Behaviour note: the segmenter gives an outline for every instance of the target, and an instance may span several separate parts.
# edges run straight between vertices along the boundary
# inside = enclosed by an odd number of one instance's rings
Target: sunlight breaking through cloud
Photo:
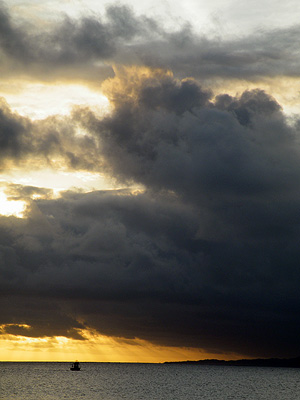
[[[19,200],[13,200],[6,196],[5,192],[4,191],[0,191],[0,215],[9,216],[14,216],[20,218],[22,218],[25,210],[26,208],[26,202]]]

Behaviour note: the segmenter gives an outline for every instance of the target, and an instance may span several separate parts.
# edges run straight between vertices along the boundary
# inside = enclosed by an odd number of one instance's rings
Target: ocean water
[[[81,363],[82,370],[78,372],[70,371],[70,363],[11,363],[0,362],[0,400],[18,399],[27,400],[59,400],[63,399],[112,400],[126,399],[131,400],[202,400],[241,400],[245,399],[250,400],[300,400],[300,369],[224,366],[206,366],[175,364],[129,364],[107,363]]]

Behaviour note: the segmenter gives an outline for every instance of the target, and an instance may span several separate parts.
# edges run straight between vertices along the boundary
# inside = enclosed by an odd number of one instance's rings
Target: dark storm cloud
[[[153,36],[153,30],[160,31],[155,22],[145,17],[136,17],[130,8],[120,5],[112,5],[106,9],[105,18],[90,16],[75,20],[67,16],[50,29],[46,30],[41,29],[37,34],[38,28],[25,23],[17,24],[13,17],[2,5],[0,12],[1,25],[0,34],[0,47],[3,53],[4,61],[1,69],[10,75],[11,62],[13,62],[15,74],[27,73],[39,78],[43,77],[47,79],[57,76],[67,78],[77,77],[78,78],[100,80],[113,75],[110,63],[116,61],[120,55],[126,58],[127,48],[133,45],[135,41],[145,37]]]
[[[155,195],[148,193],[133,196],[124,190],[81,194],[68,192],[59,200],[37,200],[28,219],[3,218],[1,222],[1,323],[27,323],[33,328],[23,333],[31,336],[60,335],[75,337],[76,330],[84,326],[96,328],[102,334],[131,338],[138,337],[160,344],[172,345],[197,346],[213,351],[233,351],[255,355],[287,355],[299,351],[297,330],[299,326],[298,308],[299,300],[297,283],[299,276],[297,265],[297,234],[285,248],[278,247],[286,241],[251,243],[241,237],[228,240],[204,239],[199,236],[199,228],[204,221],[195,208],[179,201],[174,195],[166,194]]]
[[[128,6],[112,5],[103,10],[102,16],[84,16],[76,20],[66,17],[57,22],[51,28],[33,27],[24,21],[17,23],[13,15],[3,5],[0,9],[0,47],[3,54],[2,70],[7,74],[27,74],[40,78],[48,79],[55,77],[73,79],[85,79],[99,82],[109,76],[113,76],[112,64],[144,64],[152,67],[171,68],[179,77],[191,76],[202,78],[220,77],[237,79],[258,79],[264,77],[289,76],[299,76],[299,26],[269,31],[261,31],[251,35],[226,39],[219,36],[210,37],[204,34],[197,33],[187,24],[182,23],[177,30],[168,30],[160,23],[143,15],[137,16]]]
[[[299,26],[294,26],[284,29],[276,29],[269,31],[262,30],[247,36],[242,35],[227,39],[220,36],[211,37],[197,34],[189,27],[174,33],[165,33],[164,38],[138,47],[136,51],[144,62],[150,66],[156,66],[170,68],[180,76],[184,77],[188,75],[204,79],[206,78],[219,77],[233,79],[257,79],[265,77],[288,76],[299,76],[298,64],[299,60]]]
[[[180,226],[183,237],[176,242],[176,249],[181,243],[185,253],[172,253],[171,260],[160,251],[155,253],[173,267],[165,281],[162,277],[156,281],[165,283],[161,293],[152,282],[153,300],[149,300],[146,289],[143,289],[144,308],[155,322],[156,333],[152,332],[143,314],[137,335],[162,343],[165,332],[168,331],[166,342],[203,346],[207,349],[224,348],[228,350],[268,355],[298,353],[296,333],[300,323],[295,312],[299,304],[297,284],[299,277],[297,262],[299,230],[299,186],[300,164],[298,124],[289,124],[275,99],[260,90],[246,91],[239,98],[221,94],[213,101],[210,93],[204,90],[194,81],[178,81],[169,76],[159,74],[134,81],[134,90],[129,90],[131,80],[125,78],[124,91],[117,85],[117,94],[110,88],[110,95],[114,99],[115,109],[111,116],[98,120],[90,113],[78,113],[77,118],[98,138],[108,169],[121,180],[141,183],[150,189],[171,194],[193,214],[195,229],[187,234]],[[102,317],[99,330],[107,330]],[[109,333],[113,334],[115,321],[111,321]],[[108,303],[107,319],[111,318],[111,307]],[[130,319],[135,313],[133,304],[129,311]],[[218,329],[222,330],[218,339],[213,333]],[[187,93],[188,101],[183,101]],[[192,223],[186,219],[188,227]],[[160,264],[156,259],[154,265]]]
[[[3,170],[11,168],[12,165],[20,165],[21,162],[24,168],[40,168],[47,166],[53,166],[53,158],[61,158],[61,168],[67,167],[73,169],[82,169],[91,170],[95,167],[98,168],[101,163],[99,159],[99,153],[95,144],[95,140],[89,135],[78,135],[76,128],[69,119],[56,116],[37,121],[31,121],[29,118],[23,117],[11,111],[5,100],[0,99],[0,168]]]
[[[299,243],[300,227],[299,200],[300,186],[299,121],[288,121],[277,101],[259,88],[234,97],[225,93],[216,96],[193,79],[176,79],[168,72],[135,68],[132,72],[126,69],[107,83],[105,90],[114,108],[111,114],[101,118],[88,109],[77,108],[71,117],[50,117],[41,121],[33,121],[13,113],[3,101],[0,108],[0,164],[3,169],[15,164],[39,169],[46,165],[72,170],[101,171],[121,182],[143,185],[145,192],[133,195],[130,190],[83,193],[66,192],[58,199],[51,198],[52,192],[46,189],[9,185],[6,190],[10,197],[27,201],[26,218],[0,217],[0,324],[6,324],[6,331],[17,334],[20,329],[30,336],[61,335],[79,338],[78,329],[91,326],[103,334],[131,338],[136,337],[167,345],[194,346],[217,352],[229,351],[256,356],[291,356],[299,354]],[[1,50],[15,65],[15,70],[59,74],[65,69],[67,75],[78,67],[79,74],[97,76],[89,73],[99,61],[133,64],[132,55],[137,63],[174,69],[177,75],[204,77],[217,76],[239,78],[298,74],[298,27],[227,41],[199,37],[188,27],[173,33],[167,32],[152,20],[134,15],[127,7],[109,7],[104,18],[88,17],[77,20],[66,18],[51,30],[35,33],[23,24],[17,24],[3,8],[0,17]],[[17,326],[21,323],[31,325],[30,331]]]
[[[68,298],[75,302],[91,302],[87,311],[77,309],[81,318],[98,309],[99,302],[110,303],[128,301],[131,305],[139,299],[158,297],[164,296],[164,282],[169,281],[168,274],[181,272],[178,262],[171,266],[168,260],[186,257],[188,248],[193,246],[193,233],[197,227],[193,220],[192,213],[176,203],[167,205],[162,201],[153,199],[143,195],[133,196],[126,192],[97,192],[86,195],[67,193],[62,199],[55,201],[45,200],[37,202],[26,220],[11,218],[3,218],[1,222],[1,296],[10,296],[9,304],[5,307],[6,312],[1,314],[1,323],[14,323],[24,321],[32,326],[37,333],[44,332],[43,327],[55,315],[55,311],[48,311],[47,298],[57,307],[58,301],[57,320],[53,323],[48,335],[60,332],[63,328],[66,332],[79,326],[70,320],[59,320],[63,302],[67,311]],[[29,299],[43,297],[45,306],[35,307],[30,306],[22,316],[22,295]],[[106,331],[113,328],[108,325],[102,328]],[[172,250],[172,243],[177,243]],[[117,313],[116,318],[122,317]]]
[[[15,114],[13,114],[3,99],[0,99],[0,153],[1,161],[10,158],[16,158],[20,157],[22,153],[30,151],[29,148],[31,147],[30,140],[28,140],[30,136],[28,132],[29,131],[30,121]]]
[[[294,190],[295,179],[299,174],[300,168],[297,124],[293,127],[289,125],[276,100],[261,90],[247,91],[235,98],[225,94],[218,96],[213,102],[211,92],[202,89],[196,81],[190,80],[179,81],[170,76],[159,71],[151,76],[133,80],[135,84],[130,84],[132,76],[136,76],[135,69],[130,76],[124,77],[115,85],[112,79],[108,93],[115,106],[114,113],[100,120],[85,110],[77,110],[74,114],[75,119],[82,123],[85,129],[91,132],[97,142],[107,168],[111,174],[125,181],[132,180],[152,188],[173,190],[180,195],[184,195],[192,201],[206,201],[206,194],[227,196],[230,202],[235,195],[237,201],[244,196],[276,195],[279,191]]]
[[[33,327],[26,334],[36,336],[48,334],[75,337],[78,328],[93,327],[103,334],[129,338],[139,337],[158,344],[200,347],[213,352],[237,352],[254,356],[290,356],[300,353],[298,333],[300,323],[298,312],[300,301],[298,286],[300,271],[298,267],[300,223],[299,208],[300,177],[299,124],[288,122],[276,100],[261,90],[247,91],[237,98],[225,94],[215,97],[192,79],[181,81],[162,71],[147,72],[143,69],[140,75],[138,70],[128,71],[108,83],[106,90],[114,106],[112,113],[100,119],[87,109],[73,111],[73,124],[81,124],[86,135],[75,136],[72,127],[58,130],[59,120],[39,121],[45,135],[36,139],[43,150],[42,142],[58,144],[61,157],[66,157],[72,143],[79,162],[78,169],[101,169],[122,181],[142,184],[147,189],[142,193],[132,194],[130,190],[104,191],[86,193],[66,192],[55,201],[46,190],[10,185],[6,191],[16,198],[25,198],[29,204],[25,219],[2,217],[0,223],[1,260],[0,269],[1,313],[1,324],[25,323]],[[48,132],[66,132],[54,140],[49,139]],[[43,198],[28,200],[33,194],[38,194]],[[83,163],[90,153],[89,164]],[[9,324],[7,329],[18,329]]]

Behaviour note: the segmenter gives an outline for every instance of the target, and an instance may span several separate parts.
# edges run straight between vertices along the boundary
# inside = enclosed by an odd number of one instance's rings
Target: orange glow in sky
[[[70,361],[77,359],[87,362],[135,362],[158,363],[169,361],[175,361],[194,360],[210,358],[225,358],[219,355],[202,351],[201,349],[160,346],[154,345],[144,340],[136,339],[130,339],[108,337],[97,333],[91,330],[79,331],[86,340],[75,340],[60,336],[50,337],[34,338],[20,335],[4,334],[0,335],[0,347],[1,361]],[[233,354],[225,357],[231,359],[238,358]]]

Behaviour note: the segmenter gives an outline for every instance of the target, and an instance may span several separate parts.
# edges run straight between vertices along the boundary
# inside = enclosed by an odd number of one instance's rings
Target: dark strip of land
[[[196,365],[231,366],[242,366],[265,367],[300,368],[300,356],[295,358],[283,359],[278,358],[260,359],[245,359],[225,361],[226,360],[209,359],[194,361],[167,362],[164,364],[187,364]]]

